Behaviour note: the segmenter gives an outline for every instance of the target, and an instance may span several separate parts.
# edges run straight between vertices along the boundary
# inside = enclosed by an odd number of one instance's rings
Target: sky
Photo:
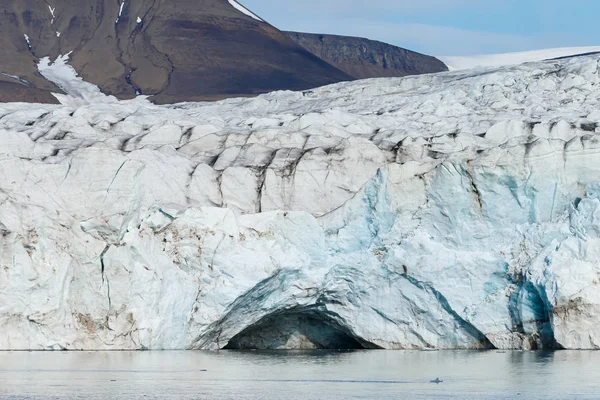
[[[600,0],[240,0],[245,6],[279,29],[318,33],[327,33],[365,37],[382,41],[424,53],[439,56],[490,54],[532,50],[545,48],[600,45],[600,33],[598,19],[600,12]]]

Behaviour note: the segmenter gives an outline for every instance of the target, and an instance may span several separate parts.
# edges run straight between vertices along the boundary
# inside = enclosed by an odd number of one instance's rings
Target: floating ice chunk
[[[252,18],[261,22],[265,22],[264,21],[245,7],[235,0],[228,0],[231,5],[239,11],[246,15],[251,17]]]

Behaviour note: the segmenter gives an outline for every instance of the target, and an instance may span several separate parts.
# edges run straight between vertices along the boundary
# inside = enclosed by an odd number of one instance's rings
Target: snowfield
[[[143,100],[84,103],[95,91],[80,92],[81,81],[61,85],[81,95],[60,105],[0,104],[0,349],[176,349],[360,347],[371,348],[541,348],[597,349],[600,345],[600,102],[599,57],[594,56],[513,67],[338,84],[304,92],[276,92],[255,98],[157,107]],[[53,76],[60,80],[72,75],[61,59]]]
[[[469,56],[448,56],[436,57],[447,65],[450,71],[490,67],[496,67],[548,60],[559,58],[600,52],[600,46],[589,46],[587,47],[576,47],[554,48],[530,51],[510,53]]]
[[[97,86],[83,80],[83,78],[79,77],[77,72],[68,62],[71,53],[59,56],[52,62],[49,57],[41,58],[38,64],[38,70],[43,77],[52,82],[69,95],[54,93],[53,94],[61,104],[75,107],[81,105],[85,105],[95,103],[115,103],[119,101],[116,97],[104,95]]]

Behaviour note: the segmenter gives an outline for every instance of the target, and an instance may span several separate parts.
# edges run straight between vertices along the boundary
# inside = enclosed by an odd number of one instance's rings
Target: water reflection
[[[425,352],[417,351],[222,351],[218,352],[137,352],[25,353],[12,352],[0,353],[0,398],[23,399],[61,398],[102,399],[172,399],[354,399],[536,399],[599,399],[600,352],[540,352],[454,351]],[[445,382],[438,384],[431,384],[438,377]]]

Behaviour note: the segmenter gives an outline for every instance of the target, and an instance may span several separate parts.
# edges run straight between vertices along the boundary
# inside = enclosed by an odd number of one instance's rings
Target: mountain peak
[[[19,93],[38,93],[37,99],[45,99],[40,93],[61,91],[37,72],[38,61],[45,56],[54,59],[60,55],[72,52],[70,62],[82,78],[100,87],[105,94],[123,98],[131,98],[138,94],[150,95],[158,103],[214,99],[233,96],[246,96],[281,89],[300,90],[351,79],[348,75],[315,56],[295,43],[283,33],[234,0],[134,0],[129,1],[99,0],[92,2],[65,0],[49,0],[45,2],[29,0],[7,0],[0,5],[0,88],[19,85]]]

